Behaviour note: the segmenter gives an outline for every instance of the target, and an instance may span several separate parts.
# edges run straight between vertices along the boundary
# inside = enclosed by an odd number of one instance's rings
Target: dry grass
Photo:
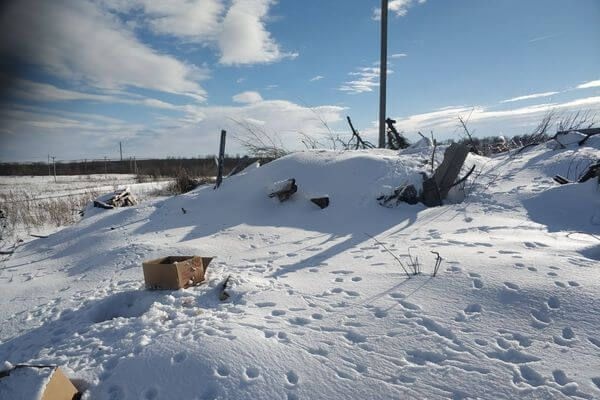
[[[14,232],[19,228],[23,228],[28,231],[32,229],[50,226],[57,227],[73,224],[80,219],[79,212],[84,208],[86,204],[98,196],[98,193],[91,191],[80,194],[58,197],[38,197],[23,191],[9,191],[0,194],[0,209],[2,209],[4,216],[2,220],[2,236],[7,236]]]

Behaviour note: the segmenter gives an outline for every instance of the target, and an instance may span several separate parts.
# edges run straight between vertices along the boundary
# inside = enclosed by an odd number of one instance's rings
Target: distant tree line
[[[215,160],[213,156],[202,158],[132,159],[122,160],[92,160],[56,161],[56,175],[115,174],[124,174],[149,175],[155,177],[175,177],[184,168],[189,175],[199,177],[216,175],[217,171]],[[22,163],[0,163],[0,175],[33,176],[54,175],[54,166],[52,162],[48,163],[44,162]],[[226,174],[236,167],[241,168],[259,160],[263,164],[271,160],[248,157],[241,157],[226,157],[224,161],[224,170]]]

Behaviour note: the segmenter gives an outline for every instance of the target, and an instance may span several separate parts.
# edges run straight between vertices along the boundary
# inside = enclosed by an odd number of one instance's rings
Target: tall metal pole
[[[122,145],[120,141],[119,143],[120,153],[120,161],[124,161],[123,160]]]
[[[388,9],[388,0],[381,0],[381,40],[380,63],[380,93],[379,116],[379,148],[385,148],[385,136],[386,104],[386,96],[387,74],[387,31]]]

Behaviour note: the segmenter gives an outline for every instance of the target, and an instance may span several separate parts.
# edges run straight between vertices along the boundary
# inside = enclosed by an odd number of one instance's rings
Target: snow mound
[[[75,226],[23,246],[0,266],[0,361],[61,364],[88,388],[83,399],[326,398],[478,398],[483,393],[492,398],[591,398],[600,397],[600,316],[592,306],[600,294],[596,214],[600,195],[596,183],[557,185],[551,178],[557,173],[573,181],[591,161],[600,157],[600,143],[591,137],[584,147],[572,144],[562,148],[546,144],[489,158],[469,154],[462,174],[474,164],[477,170],[466,183],[463,202],[434,208],[407,205],[388,210],[375,200],[387,188],[421,181],[423,173],[431,173],[431,147],[423,146],[404,152],[373,150],[345,152],[317,151],[296,153],[225,179],[219,190],[204,186],[186,194],[88,217]],[[177,291],[152,292],[143,289],[141,261],[168,255],[216,256],[208,268],[206,284]],[[273,183],[295,178],[299,191],[284,203],[266,195]],[[218,301],[219,283],[229,276],[229,301]],[[328,194],[331,206],[322,210],[307,199]],[[437,277],[430,277],[437,255],[444,259]],[[408,278],[403,268],[420,269],[422,273]],[[442,161],[444,146],[437,146],[435,164]],[[371,239],[374,235],[387,249]]]

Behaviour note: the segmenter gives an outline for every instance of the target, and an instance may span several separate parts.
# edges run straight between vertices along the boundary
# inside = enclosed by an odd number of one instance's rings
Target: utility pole
[[[49,177],[51,177],[51,173],[50,160],[50,156],[48,153],[48,167]]]
[[[385,148],[385,136],[386,126],[385,122],[386,118],[386,96],[387,74],[387,38],[388,6],[388,0],[381,0],[381,39],[380,62],[380,93],[379,116],[379,148]]]
[[[55,183],[57,182],[56,169],[55,156],[50,157],[52,158],[54,174],[54,179]]]
[[[107,175],[107,158],[108,157],[104,156],[104,161],[105,171],[105,175]]]
[[[120,161],[122,162],[123,160],[122,145],[121,141],[120,143],[119,141],[120,155]]]

